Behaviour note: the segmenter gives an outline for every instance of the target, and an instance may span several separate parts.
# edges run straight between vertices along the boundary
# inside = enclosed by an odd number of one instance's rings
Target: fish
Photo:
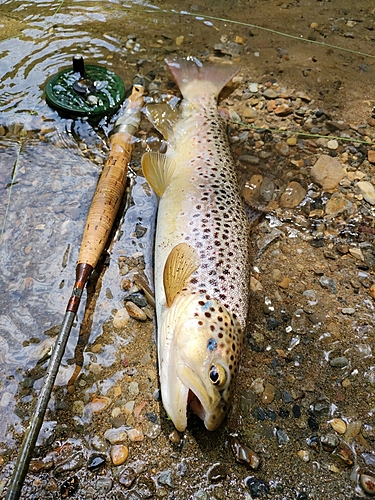
[[[196,413],[203,421],[206,428],[212,432],[222,423],[230,407],[235,379],[238,373],[247,320],[250,282],[250,228],[237,180],[234,161],[229,146],[225,124],[218,111],[217,100],[222,88],[233,79],[239,68],[229,64],[202,63],[196,58],[170,58],[165,60],[182,94],[182,100],[178,108],[166,104],[149,104],[147,112],[153,124],[163,135],[167,144],[166,153],[147,151],[142,158],[143,174],[158,197],[154,260],[154,277],[160,386],[163,406],[178,431],[186,430],[189,412]]]

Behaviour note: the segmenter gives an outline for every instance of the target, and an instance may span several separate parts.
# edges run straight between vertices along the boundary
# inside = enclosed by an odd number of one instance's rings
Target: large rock
[[[343,178],[345,174],[342,164],[335,158],[331,157],[327,155],[321,155],[318,159],[314,165],[311,170],[311,177],[314,182],[320,185],[323,189],[328,191],[334,189],[339,183]]]

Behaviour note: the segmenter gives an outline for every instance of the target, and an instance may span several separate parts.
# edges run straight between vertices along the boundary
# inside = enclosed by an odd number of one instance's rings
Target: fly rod
[[[116,122],[114,132],[111,136],[110,141],[111,149],[101,175],[90,207],[82,240],[76,270],[76,277],[71,296],[68,302],[64,318],[57,337],[39,396],[24,437],[17,459],[14,471],[7,489],[5,500],[18,500],[20,496],[23,485],[53,387],[79,305],[84,288],[104,249],[124,193],[127,177],[127,167],[133,148],[133,137],[139,126],[140,120],[140,111],[143,104],[143,96],[144,88],[140,85],[134,85],[123,114]]]

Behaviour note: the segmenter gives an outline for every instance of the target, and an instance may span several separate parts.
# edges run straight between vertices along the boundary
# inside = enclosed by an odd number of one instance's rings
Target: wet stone
[[[135,319],[141,321],[145,321],[147,320],[147,316],[143,310],[134,303],[129,301],[130,302],[126,302],[125,306],[130,316]]]
[[[346,367],[349,363],[349,362],[348,358],[344,357],[334,357],[336,358],[332,358],[329,362],[330,366],[337,368],[341,368]]]
[[[95,450],[99,452],[104,453],[107,451],[107,444],[103,438],[99,436],[95,435],[94,435],[91,441],[91,447]]]
[[[138,292],[139,293],[134,293],[126,297],[124,300],[126,302],[130,301],[137,305],[139,307],[144,307],[148,305],[147,299],[146,298],[143,294]]]
[[[335,418],[331,420],[330,423],[333,429],[340,434],[344,434],[346,430],[347,426],[345,422],[341,419],[337,418]]]
[[[121,427],[119,428],[113,428],[109,429],[105,432],[104,437],[107,440],[113,445],[122,443],[127,440],[127,436],[126,427]]]
[[[117,444],[112,447],[110,452],[111,458],[113,465],[117,466],[121,465],[125,462],[128,457],[129,453],[128,447],[122,444]]]
[[[339,440],[338,436],[332,433],[327,433],[329,434],[322,435],[320,439],[321,439],[322,448],[326,451],[331,453],[338,445],[339,444]]]
[[[316,451],[319,452],[320,448],[320,441],[319,437],[315,434],[314,434],[310,436],[306,439],[306,441],[307,445],[312,448]]]
[[[315,415],[314,417],[313,415],[308,417],[308,425],[312,432],[319,430],[319,425],[317,421]]]
[[[60,492],[61,498],[67,498],[72,496],[77,490],[79,485],[79,481],[77,477],[73,475],[73,477],[66,480],[61,484],[60,488]]]
[[[136,472],[133,468],[129,467],[128,467],[124,469],[124,470],[120,475],[118,480],[120,484],[126,488],[130,488],[133,484],[135,481],[137,477],[137,473]]]
[[[105,464],[106,460],[106,456],[101,454],[91,454],[89,458],[87,464],[87,468],[88,470],[92,470],[96,469]]]
[[[164,470],[166,471],[162,471],[158,477],[157,482],[161,485],[167,486],[173,489],[175,486],[172,475],[172,470]]]
[[[130,441],[135,442],[139,442],[144,440],[144,435],[141,429],[132,428],[127,431],[127,434]]]
[[[152,479],[150,479],[145,476],[141,476],[138,481],[137,484],[137,488],[136,488],[138,493],[142,499],[151,498],[155,495],[156,491],[156,487],[155,484]]]
[[[231,449],[236,461],[243,464],[247,465],[255,470],[259,468],[260,463],[260,459],[258,455],[252,450],[248,446],[241,444],[239,440],[234,436],[230,436],[229,440],[230,440]]]
[[[111,489],[113,485],[113,482],[111,478],[103,477],[97,480],[95,484],[95,488],[99,495],[106,495]]]
[[[361,474],[360,479],[360,484],[364,492],[369,495],[374,496],[375,494],[375,477],[370,475],[365,474]]]
[[[287,444],[290,440],[290,439],[286,432],[282,429],[277,429],[276,431],[276,435],[278,442],[279,445],[282,446]]]
[[[281,195],[280,200],[280,206],[286,208],[293,208],[297,207],[306,196],[306,191],[298,182],[292,181],[287,187],[283,194]]]
[[[256,478],[251,476],[250,476],[245,479],[245,483],[246,487],[250,490],[250,493],[253,498],[267,498],[270,492],[270,490],[269,486],[267,482]]]
[[[209,484],[216,483],[220,482],[225,480],[227,476],[227,471],[225,466],[219,463],[215,463],[217,464],[214,464],[208,469],[207,474],[207,481]]]
[[[130,316],[128,311],[125,307],[120,309],[119,309],[116,313],[112,321],[114,328],[120,329],[125,327],[128,324]]]
[[[354,462],[354,458],[353,453],[351,449],[346,443],[342,442],[340,442],[338,446],[336,448],[332,453],[332,457],[336,459],[339,463],[340,464],[346,466],[351,466]]]

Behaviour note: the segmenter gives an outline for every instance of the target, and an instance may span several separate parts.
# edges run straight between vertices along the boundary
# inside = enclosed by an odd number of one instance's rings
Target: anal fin
[[[167,258],[164,269],[163,278],[167,307],[171,306],[176,296],[184,287],[187,281],[190,277],[200,266],[200,259],[195,249],[185,242],[177,245],[173,248]]]

